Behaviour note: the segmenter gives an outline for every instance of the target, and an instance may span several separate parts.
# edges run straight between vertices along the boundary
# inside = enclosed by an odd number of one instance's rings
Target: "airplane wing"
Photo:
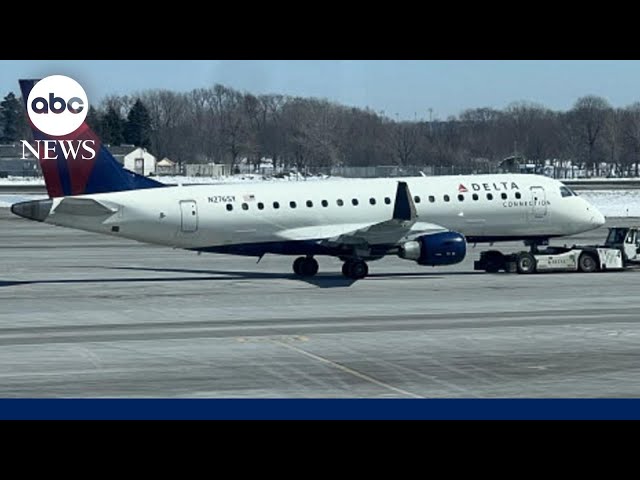
[[[393,220],[377,223],[324,240],[322,243],[328,246],[345,245],[393,245],[405,241],[409,241],[418,236],[435,233],[449,231],[440,225],[424,222],[415,222],[411,223]]]
[[[300,228],[282,231],[279,235],[289,240],[302,240],[311,238],[322,239],[319,243],[328,247],[347,246],[355,246],[393,245],[403,241],[408,241],[418,236],[447,231],[445,227],[436,224],[424,222],[418,222],[415,205],[406,182],[398,182],[392,219],[377,223],[362,223],[318,226]]]
[[[406,241],[420,235],[439,232],[448,230],[443,227],[435,224],[417,221],[416,208],[407,184],[401,180],[398,184],[394,206],[393,217],[389,220],[364,226],[323,241],[327,246],[348,245],[356,246],[361,245],[393,245],[401,241]]]

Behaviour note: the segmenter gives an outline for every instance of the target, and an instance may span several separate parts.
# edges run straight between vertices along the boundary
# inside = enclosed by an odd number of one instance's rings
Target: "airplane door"
[[[535,220],[541,220],[546,219],[548,210],[546,198],[546,193],[543,187],[537,186],[533,186],[531,189],[531,218]]]
[[[190,200],[186,201],[180,201],[181,215],[181,232],[188,233],[197,231],[198,225],[197,202]]]

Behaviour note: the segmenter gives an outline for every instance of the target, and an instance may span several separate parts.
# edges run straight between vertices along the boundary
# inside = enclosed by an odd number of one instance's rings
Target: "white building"
[[[172,161],[166,157],[160,161],[156,165],[156,171],[157,175],[176,175],[176,164]]]
[[[151,174],[155,174],[156,170],[156,164],[157,160],[155,156],[151,154],[144,148],[138,147],[123,157],[123,164],[126,169],[130,170],[142,175],[148,176]]]
[[[207,164],[185,164],[185,172],[187,176],[193,176],[216,177],[227,176],[230,174],[230,170],[229,165],[221,164],[216,164],[211,163]]]

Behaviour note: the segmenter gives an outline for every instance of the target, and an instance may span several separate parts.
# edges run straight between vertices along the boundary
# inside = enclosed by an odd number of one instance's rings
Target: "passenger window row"
[[[288,206],[292,209],[296,209],[298,204],[294,201],[290,201]],[[329,204],[328,200],[322,200],[320,205],[324,208],[328,208]],[[351,202],[353,206],[358,206],[360,201],[356,198],[352,198]],[[264,210],[265,206],[263,202],[258,202],[257,205],[258,210]],[[377,204],[376,198],[369,198],[369,204],[373,206]],[[314,204],[311,200],[307,200],[305,205],[309,208],[313,208]],[[345,205],[343,199],[337,199],[336,204],[341,207]],[[430,195],[427,200],[431,203],[435,203],[436,199],[435,196]],[[280,203],[274,200],[273,205],[273,209],[280,209]],[[421,203],[421,196],[414,196],[414,202],[417,204]],[[249,203],[242,203],[241,207],[244,211],[249,209]],[[479,201],[479,196],[477,193],[473,193],[471,198],[475,201]],[[391,200],[389,197],[385,197],[383,202],[387,205],[391,205]],[[233,204],[226,204],[226,211],[233,211]],[[465,201],[465,195],[459,194],[457,197],[460,202]],[[486,196],[487,200],[493,200],[493,193],[487,193]],[[450,202],[450,195],[444,195],[443,198],[444,202]],[[508,196],[504,191],[500,196],[503,200],[507,200]],[[521,199],[521,192],[515,192],[515,199]]]

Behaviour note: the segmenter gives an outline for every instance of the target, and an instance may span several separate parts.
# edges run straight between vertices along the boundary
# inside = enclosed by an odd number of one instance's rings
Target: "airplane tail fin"
[[[45,148],[39,148],[39,159],[49,197],[57,197],[162,187],[166,185],[126,169],[120,164],[100,141],[96,134],[92,131],[85,121],[77,130],[67,135],[56,137],[43,133],[29,121],[35,140],[92,141],[96,143],[89,143],[95,150],[95,157],[91,159],[83,159],[80,149],[64,149],[64,143],[56,142],[54,155],[50,153],[49,157],[57,156],[57,159],[49,159]],[[39,79],[19,80],[25,108],[30,93]]]

